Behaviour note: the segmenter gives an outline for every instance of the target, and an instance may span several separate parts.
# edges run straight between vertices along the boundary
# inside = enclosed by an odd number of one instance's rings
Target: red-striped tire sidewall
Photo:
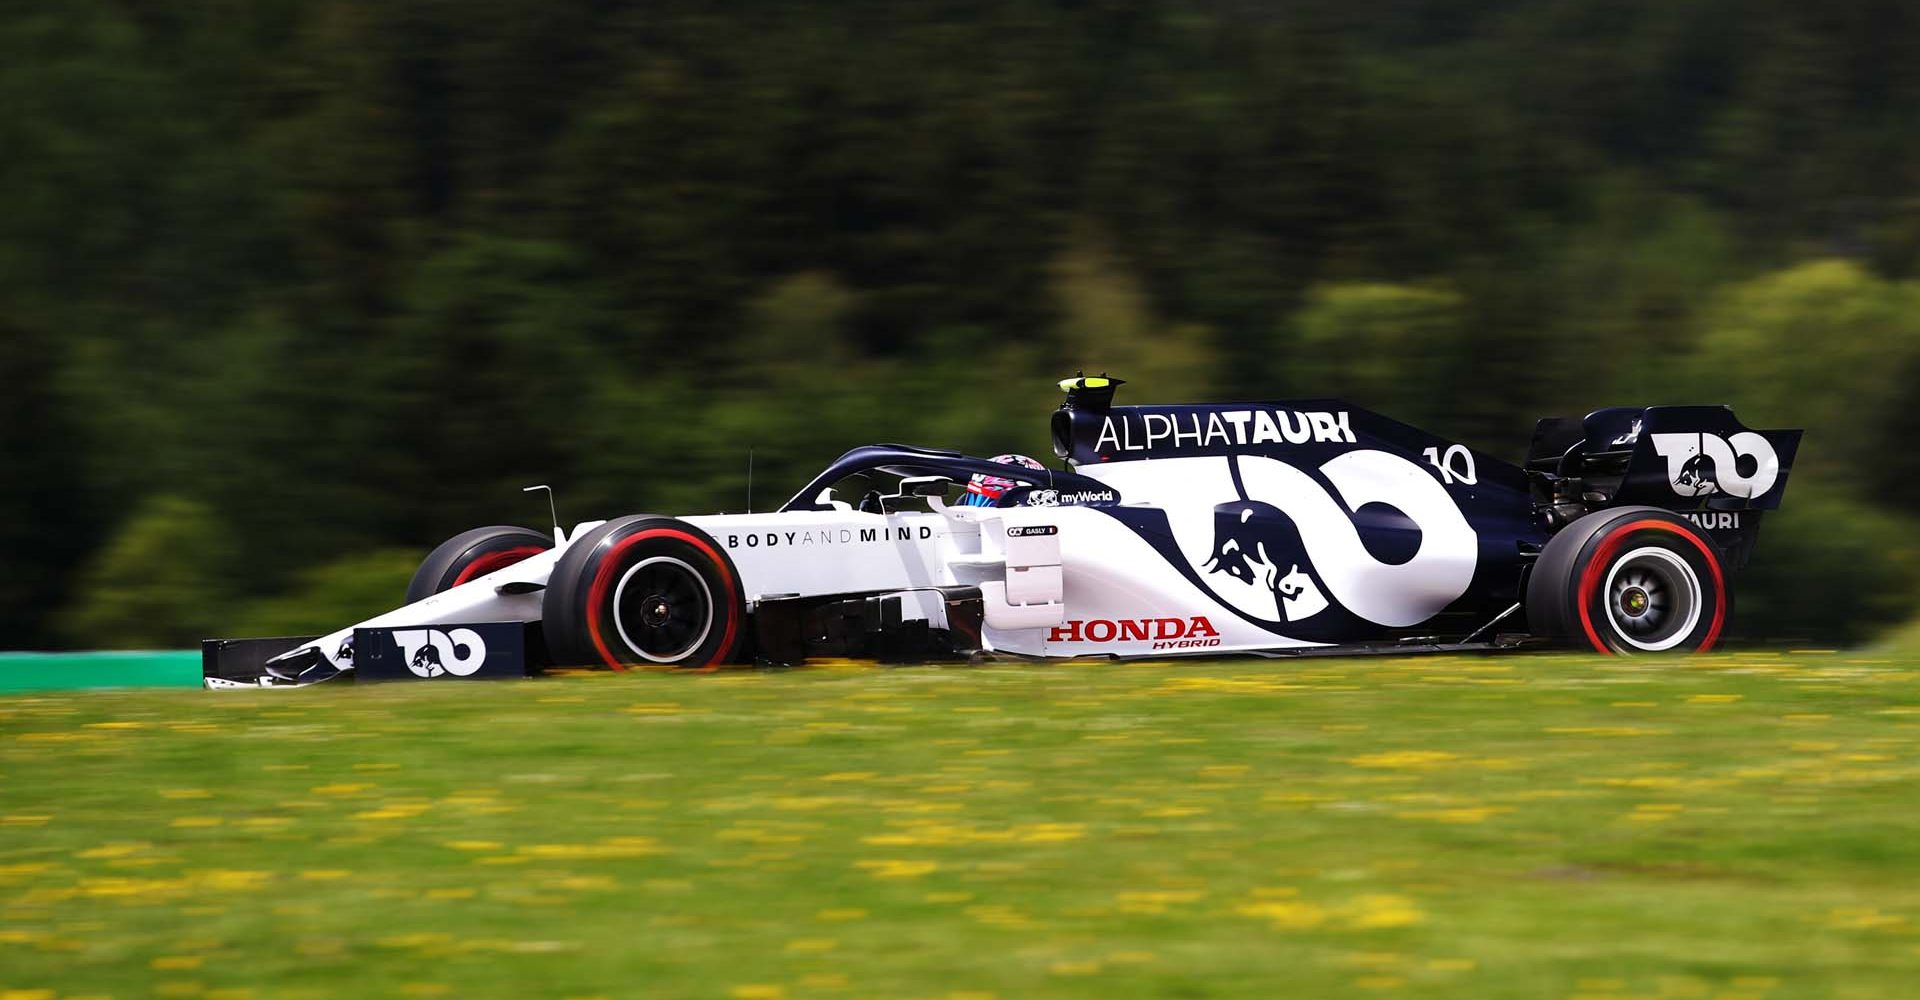
[[[507,567],[546,550],[549,546],[518,546],[483,554],[467,563],[459,572],[448,589],[459,586],[471,580]]]
[[[560,558],[544,609],[543,626],[559,666],[599,666],[621,672],[636,666],[671,666],[683,669],[715,669],[734,658],[742,641],[745,621],[743,591],[736,568],[711,538],[693,526],[672,519],[640,515],[619,519],[591,532]],[[617,581],[636,562],[654,555],[674,556],[695,568],[710,591],[713,619],[707,638],[684,659],[671,665],[652,662],[627,649],[616,628],[613,606]]]
[[[550,536],[524,527],[498,525],[473,529],[449,539],[436,548],[424,559],[407,587],[407,604],[448,590],[551,549],[554,543]]]
[[[1621,555],[1647,545],[1666,548],[1684,560],[1694,572],[1703,589],[1700,622],[1671,652],[1708,652],[1717,644],[1728,618],[1729,596],[1724,570],[1715,548],[1695,529],[1671,515],[1631,518],[1606,527],[1592,542],[1577,563],[1577,584],[1573,587],[1574,621],[1580,628],[1577,637],[1597,652],[1608,654],[1639,652],[1616,639],[1605,605],[1607,596],[1602,592],[1611,567]]]

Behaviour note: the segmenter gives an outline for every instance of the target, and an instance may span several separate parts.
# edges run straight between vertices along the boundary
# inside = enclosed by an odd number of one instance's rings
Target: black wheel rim
[[[641,560],[623,573],[613,597],[613,620],[620,639],[627,648],[642,659],[655,663],[672,664],[687,658],[707,640],[714,622],[714,607],[711,589],[693,565],[673,556],[658,555]]]
[[[1698,574],[1680,555],[1665,547],[1649,546],[1631,551],[1613,563],[1601,595],[1609,624],[1630,647],[1647,651],[1661,651],[1679,646],[1698,624],[1705,598]]]

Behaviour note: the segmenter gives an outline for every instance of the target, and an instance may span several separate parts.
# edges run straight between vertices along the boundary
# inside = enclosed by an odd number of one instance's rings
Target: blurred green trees
[[[331,622],[358,622],[394,607],[396,587],[401,594],[428,551],[413,549],[380,549],[349,555],[300,573],[291,589],[282,595],[249,601],[236,599],[222,617],[222,624],[238,635],[267,637],[310,634],[318,628],[330,628],[315,621],[316,610],[332,615]]]
[[[131,510],[124,525],[94,556],[77,578],[78,598],[62,623],[67,638],[76,644],[115,648],[165,648],[193,645],[229,617],[224,607],[234,594],[223,585],[221,569],[234,556],[219,525],[205,504],[175,496],[159,495]]]
[[[395,549],[419,550],[476,523],[545,523],[532,481],[558,486],[563,519],[634,510],[742,510],[749,502],[766,509],[844,447],[888,437],[984,452],[1043,452],[1054,377],[1081,367],[1126,375],[1135,401],[1336,394],[1516,457],[1533,417],[1628,402],[1734,402],[1751,425],[1810,428],[1789,506],[1768,525],[1748,625],[1813,639],[1855,638],[1912,607],[1916,462],[1920,234],[1920,32],[1913,10],[1872,0],[1736,5],[1723,0],[1161,2],[904,5],[863,0],[621,4],[584,0],[262,0],[244,5],[79,0],[0,8],[0,551],[0,645],[177,643],[204,631],[354,618],[383,575],[405,581]]]
[[[1914,451],[1915,376],[1920,374],[1920,282],[1884,280],[1851,261],[1824,258],[1726,287],[1701,311],[1700,336],[1667,391],[1690,385],[1728,402],[1755,421],[1790,422],[1806,427],[1818,446],[1809,449],[1804,469],[1829,470],[1857,496],[1912,511],[1919,505],[1906,487],[1920,470]]]
[[[1423,425],[1445,420],[1459,389],[1458,374],[1471,349],[1464,337],[1465,299],[1454,290],[1377,283],[1347,283],[1314,287],[1282,336],[1290,351],[1273,373],[1274,383],[1296,397],[1323,395],[1343,398],[1360,405],[1391,412],[1396,418]]]

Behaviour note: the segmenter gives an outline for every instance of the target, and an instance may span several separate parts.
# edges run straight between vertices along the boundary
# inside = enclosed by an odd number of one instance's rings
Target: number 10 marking
[[[1472,453],[1463,445],[1455,444],[1448,447],[1443,456],[1437,447],[1431,446],[1423,450],[1422,454],[1438,471],[1443,482],[1449,484],[1457,482],[1472,485],[1478,482]]]

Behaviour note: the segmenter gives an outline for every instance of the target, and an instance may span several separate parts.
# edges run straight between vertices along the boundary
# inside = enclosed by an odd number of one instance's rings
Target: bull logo
[[[416,674],[426,677],[436,676],[444,672],[444,667],[437,649],[430,643],[420,647],[412,656],[409,667]]]
[[[1312,641],[1347,641],[1362,624],[1401,628],[1425,621],[1465,594],[1475,576],[1479,540],[1435,468],[1377,449],[1355,449],[1335,455],[1310,472],[1262,455],[1203,456],[1157,459],[1136,474],[1164,493],[1167,523],[1179,552],[1171,554],[1210,598],[1287,636]],[[1133,495],[1126,468],[1114,468],[1116,493]],[[1386,535],[1393,551],[1377,553],[1369,545]]]
[[[1654,451],[1667,460],[1668,479],[1674,494],[1684,497],[1699,497],[1717,493],[1740,499],[1760,498],[1773,489],[1781,472],[1777,451],[1766,437],[1757,432],[1743,431],[1724,438],[1716,434],[1700,432],[1658,433],[1650,435]]]
[[[1277,617],[1280,621],[1300,621],[1320,613],[1330,603],[1316,579],[1302,536],[1294,520],[1270,504],[1244,500],[1219,504],[1214,507],[1215,536],[1212,552],[1201,568],[1210,574],[1224,573],[1246,586],[1262,586],[1273,594]]]
[[[409,671],[420,677],[431,678],[449,674],[462,677],[472,675],[484,665],[487,654],[486,646],[477,632],[467,628],[456,628],[446,631],[436,629],[394,630],[393,636],[400,649]]]
[[[1685,496],[1697,496],[1713,492],[1715,488],[1715,475],[1712,463],[1705,454],[1696,454],[1685,461],[1680,470],[1672,479],[1676,493]]]

